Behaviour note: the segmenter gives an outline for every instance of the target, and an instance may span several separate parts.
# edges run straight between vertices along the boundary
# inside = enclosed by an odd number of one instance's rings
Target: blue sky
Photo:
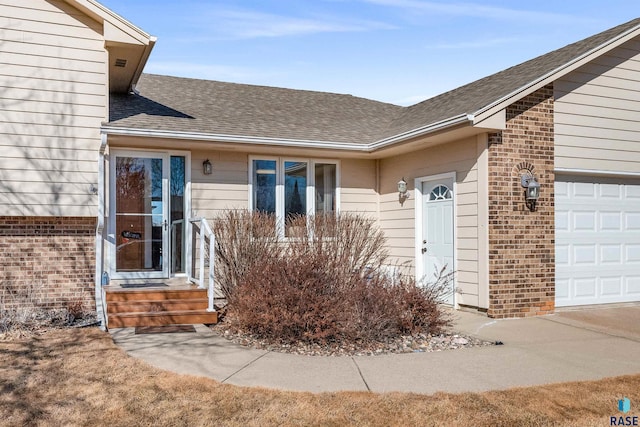
[[[269,1],[197,0],[101,0],[103,4],[159,39],[145,70],[152,73],[349,94],[402,105],[415,103],[640,16],[640,2],[612,0],[555,1],[541,0],[526,2],[488,0],[473,2],[407,0],[320,0],[306,1],[284,0]]]

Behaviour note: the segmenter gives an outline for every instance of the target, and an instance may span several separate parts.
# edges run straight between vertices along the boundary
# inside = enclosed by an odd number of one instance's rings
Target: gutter
[[[448,119],[367,144],[361,144],[330,141],[293,139],[235,135],[178,131],[158,130],[134,128],[108,127],[102,125],[101,132],[105,135],[134,136],[141,137],[175,139],[208,142],[221,142],[241,144],[283,146],[300,148],[327,149],[372,153],[381,149],[421,136],[464,124],[473,124],[474,116],[469,114],[463,114]]]

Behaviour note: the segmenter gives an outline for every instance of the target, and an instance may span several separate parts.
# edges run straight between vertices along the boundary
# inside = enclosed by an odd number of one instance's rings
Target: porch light
[[[203,174],[206,175],[211,175],[212,173],[212,166],[211,162],[207,159],[203,162]]]
[[[539,198],[540,190],[540,185],[537,181],[534,175],[529,171],[528,171],[521,176],[521,184],[524,189],[525,187],[525,197],[526,203],[530,210],[535,210],[536,203]]]
[[[539,197],[540,184],[533,178],[529,183],[526,190],[526,199],[530,201],[534,201],[538,199]]]
[[[404,176],[397,184],[397,186],[400,197],[406,197],[407,193],[407,183],[404,179]]]

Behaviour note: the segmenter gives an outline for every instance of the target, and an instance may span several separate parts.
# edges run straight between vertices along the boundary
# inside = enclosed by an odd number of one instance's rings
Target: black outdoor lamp
[[[206,175],[211,175],[212,173],[212,166],[211,162],[207,159],[203,162],[203,174]]]

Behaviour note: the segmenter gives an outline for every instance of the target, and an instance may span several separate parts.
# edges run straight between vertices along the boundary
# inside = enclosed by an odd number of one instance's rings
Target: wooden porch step
[[[193,286],[181,286],[179,287],[165,287],[129,288],[116,287],[105,290],[105,296],[107,316],[107,327],[112,328],[143,326],[157,326],[187,324],[207,324],[218,323],[218,312],[207,312],[208,303],[207,290],[197,288]]]
[[[208,301],[205,294],[205,298],[190,299],[152,300],[111,301],[107,303],[107,313],[111,314],[122,313],[158,312],[178,311],[205,310],[208,306]]]
[[[105,294],[107,303],[112,302],[137,301],[156,301],[171,300],[207,298],[207,290],[196,288],[174,289],[164,289],[160,288],[146,289],[123,289],[118,288],[114,289],[107,289]]]
[[[205,310],[187,310],[184,311],[148,312],[108,314],[108,327],[115,328],[142,326],[156,326],[186,324],[213,324],[218,322],[218,312],[208,312]]]

